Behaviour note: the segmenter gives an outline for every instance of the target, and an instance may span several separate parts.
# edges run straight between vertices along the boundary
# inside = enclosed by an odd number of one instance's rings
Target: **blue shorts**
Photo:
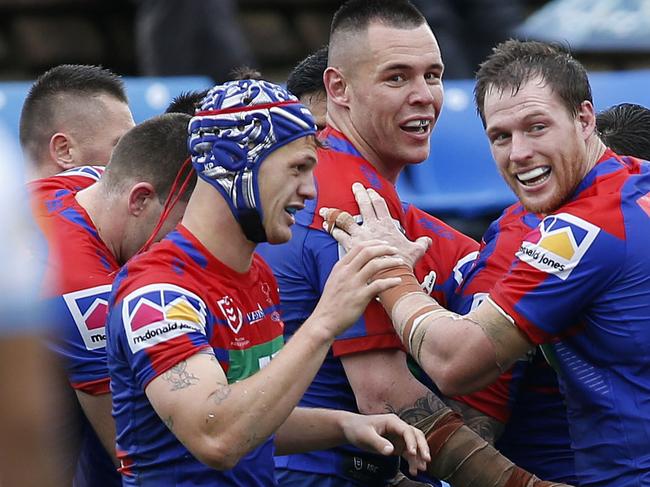
[[[359,487],[362,485],[350,480],[343,479],[333,475],[303,472],[281,468],[275,468],[276,479],[279,486],[296,487]]]

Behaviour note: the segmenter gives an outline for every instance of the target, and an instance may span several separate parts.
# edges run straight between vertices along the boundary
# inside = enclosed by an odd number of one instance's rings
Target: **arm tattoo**
[[[424,396],[418,398],[412,406],[408,406],[397,410],[388,405],[389,411],[396,414],[408,424],[413,425],[441,410],[447,407],[442,401],[441,399],[431,392],[429,392]]]
[[[217,384],[217,388],[210,395],[210,397],[215,404],[218,405],[222,403],[229,396],[231,391],[231,387],[227,384]]]
[[[173,424],[174,424],[172,416],[171,415],[164,419],[163,422],[167,427],[170,431],[173,431]]]
[[[504,424],[493,418],[484,414],[468,405],[451,399],[444,400],[450,408],[461,414],[466,425],[493,446],[496,441],[500,437],[504,429]]]
[[[181,361],[163,374],[163,379],[171,384],[171,391],[175,391],[184,389],[195,384],[199,381],[199,378],[186,370],[187,366],[187,361]]]

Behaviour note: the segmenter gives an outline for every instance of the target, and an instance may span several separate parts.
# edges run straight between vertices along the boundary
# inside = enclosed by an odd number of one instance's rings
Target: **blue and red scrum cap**
[[[315,121],[308,109],[286,90],[280,86],[263,80],[237,80],[213,87],[202,101],[199,109],[191,120],[189,127],[189,147],[193,166],[199,177],[213,186],[224,196],[237,220],[250,240],[257,242],[266,241],[262,225],[263,215],[259,193],[258,174],[261,163],[273,151],[299,138],[316,134]]]

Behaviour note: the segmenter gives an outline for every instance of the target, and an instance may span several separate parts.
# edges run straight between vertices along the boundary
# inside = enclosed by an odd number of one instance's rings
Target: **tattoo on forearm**
[[[446,406],[441,399],[431,392],[429,392],[424,396],[418,398],[413,405],[397,410],[389,406],[388,409],[399,416],[403,420],[409,424],[413,425],[428,417],[446,407]]]
[[[163,374],[163,379],[171,384],[171,391],[182,390],[199,382],[199,378],[186,370],[187,366],[187,361],[181,361]]]
[[[462,415],[466,425],[488,442],[493,445],[503,432],[504,424],[491,417],[486,415],[466,404],[449,399],[444,400],[450,408]]]
[[[171,415],[169,416],[163,420],[163,422],[171,432],[173,429],[173,424],[174,424],[172,416]]]
[[[232,388],[227,384],[218,384],[216,390],[210,394],[210,397],[215,404],[218,405],[222,403],[230,394]]]

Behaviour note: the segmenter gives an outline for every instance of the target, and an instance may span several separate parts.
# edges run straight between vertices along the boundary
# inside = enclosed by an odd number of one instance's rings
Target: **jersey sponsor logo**
[[[590,247],[600,231],[600,228],[576,216],[566,213],[546,217],[534,231],[527,235],[516,255],[521,261],[526,262],[533,267],[540,270],[556,276],[562,280],[566,280]]]
[[[138,289],[130,294],[124,299],[122,307],[122,318],[129,345],[133,353],[191,332],[206,334],[206,307],[202,300],[196,295],[178,286],[167,284],[153,284]]]
[[[243,324],[243,317],[242,312],[239,308],[235,306],[231,297],[227,295],[217,301],[217,304],[225,318],[228,325],[235,334],[239,332]]]
[[[88,350],[92,350],[104,348],[106,339],[105,328],[108,312],[108,299],[111,289],[111,285],[104,285],[64,294],[63,298],[73,318],[85,346]]]
[[[650,192],[649,192],[637,199],[637,203],[644,212],[650,217]]]
[[[257,309],[254,310],[246,313],[246,317],[247,323],[251,325],[256,323],[264,319],[265,314],[263,309],[259,303],[257,305]]]

